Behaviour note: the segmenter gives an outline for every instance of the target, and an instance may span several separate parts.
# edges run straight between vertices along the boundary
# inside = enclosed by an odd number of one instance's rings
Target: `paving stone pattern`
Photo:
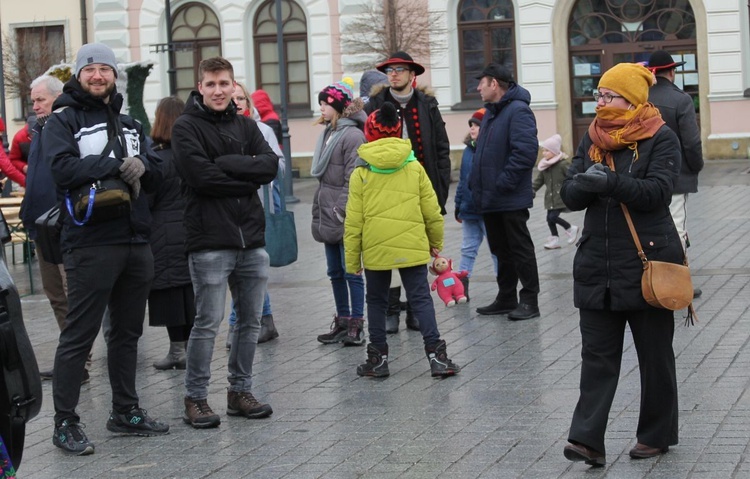
[[[471,302],[447,310],[435,295],[439,327],[451,357],[465,369],[458,376],[442,380],[431,379],[420,335],[404,329],[389,338],[391,377],[381,380],[359,378],[354,371],[365,356],[364,348],[319,344],[315,336],[328,330],[334,311],[322,245],[312,241],[309,225],[315,180],[296,180],[294,193],[302,201],[290,206],[296,217],[300,249],[297,263],[272,271],[269,287],[280,339],[259,346],[255,363],[254,394],[274,407],[274,416],[259,421],[226,416],[226,324],[222,325],[214,353],[208,401],[223,420],[218,429],[196,430],[182,423],[183,371],[156,371],[150,364],[164,356],[169,345],[166,329],[146,327],[139,346],[138,387],[142,405],[152,415],[171,423],[171,435],[154,438],[117,437],[105,429],[111,398],[106,369],[106,349],[101,335],[95,344],[91,382],[83,386],[78,411],[97,452],[87,457],[68,457],[52,445],[53,412],[51,382],[44,382],[44,403],[40,415],[28,424],[25,454],[19,477],[31,479],[76,478],[445,478],[710,478],[749,477],[750,396],[747,392],[750,361],[750,180],[748,160],[710,162],[701,178],[701,192],[690,196],[688,218],[693,245],[690,250],[695,283],[704,293],[696,303],[700,323],[690,328],[677,327],[674,344],[678,368],[681,443],[657,459],[634,461],[626,453],[634,445],[639,405],[638,359],[627,335],[619,388],[612,407],[606,439],[608,467],[599,470],[565,460],[562,453],[578,393],[580,346],[577,311],[572,302],[573,245],[547,252],[542,246],[548,235],[541,194],[536,200],[529,224],[536,247],[541,281],[540,319],[511,323],[505,316],[480,317],[474,309],[491,302],[497,289],[487,248],[483,244],[471,282]],[[57,342],[57,327],[36,275],[37,294],[22,298],[25,320],[42,370],[51,367]],[[460,258],[460,225],[453,220],[451,193],[446,224],[446,257]],[[10,265],[21,293],[29,292],[25,266]],[[562,215],[580,226],[581,212]]]

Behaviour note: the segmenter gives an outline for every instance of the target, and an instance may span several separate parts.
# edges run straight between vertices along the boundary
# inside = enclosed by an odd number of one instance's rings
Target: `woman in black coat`
[[[154,258],[154,268],[155,274],[148,302],[150,326],[166,326],[170,340],[170,348],[166,357],[154,363],[154,367],[160,370],[173,369],[186,369],[186,346],[195,316],[194,296],[185,249],[186,234],[183,224],[184,201],[181,192],[180,181],[174,166],[171,144],[171,133],[174,122],[184,109],[185,103],[177,97],[166,97],[159,102],[152,131],[153,149],[163,162],[164,180],[158,192],[148,197],[152,218],[150,242]]]
[[[683,250],[669,210],[673,186],[679,172],[680,156],[678,138],[664,123],[657,109],[646,100],[654,76],[640,64],[623,63],[615,66],[602,76],[594,96],[597,101],[596,116],[579,147],[561,191],[562,199],[570,210],[586,210],[584,226],[574,262],[574,305],[580,309],[580,327],[582,338],[582,359],[579,401],[575,410],[564,456],[573,461],[583,461],[592,466],[602,466],[606,463],[604,437],[609,413],[618,383],[626,324],[630,327],[638,357],[641,382],[641,408],[637,431],[637,443],[629,453],[635,459],[653,457],[666,452],[671,445],[677,444],[678,418],[676,374],[673,347],[674,311],[655,308],[646,304],[641,291],[642,264],[620,204],[627,206],[647,257],[651,260],[683,263]]]

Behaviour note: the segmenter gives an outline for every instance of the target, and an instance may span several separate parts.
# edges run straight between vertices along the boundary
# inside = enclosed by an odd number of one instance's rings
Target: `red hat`
[[[481,123],[485,114],[486,110],[485,108],[481,108],[475,112],[474,113],[468,121],[470,127],[472,124],[481,125]]]
[[[380,109],[373,112],[369,115],[365,123],[364,128],[365,136],[368,142],[375,141],[382,138],[390,137],[401,138],[402,134],[402,124],[401,119],[394,105],[389,102],[385,102]]]
[[[417,76],[423,74],[425,70],[423,66],[413,61],[412,57],[408,53],[401,51],[391,54],[389,58],[376,66],[376,69],[384,73],[387,66],[393,64],[405,64],[409,66],[412,72],[413,70]]]

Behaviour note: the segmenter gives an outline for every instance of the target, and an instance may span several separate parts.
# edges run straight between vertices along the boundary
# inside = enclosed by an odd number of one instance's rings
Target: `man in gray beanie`
[[[69,454],[85,455],[94,453],[94,444],[86,437],[76,411],[86,359],[100,329],[105,309],[109,306],[111,327],[107,344],[109,379],[112,391],[112,411],[106,424],[107,430],[120,434],[151,436],[169,433],[169,426],[153,419],[140,407],[135,385],[138,341],[142,334],[146,303],[154,273],[153,258],[149,244],[150,218],[145,192],[156,191],[162,179],[161,161],[150,153],[140,124],[131,117],[120,113],[123,101],[115,86],[117,67],[114,52],[104,44],[85,44],[77,54],[75,75],[63,86],[63,93],[54,101],[52,113],[41,132],[42,157],[50,161],[52,177],[56,185],[62,213],[61,247],[68,284],[68,309],[65,328],[61,331],[53,371],[53,398],[55,410],[53,444]],[[116,208],[96,209],[99,188],[108,183],[125,198],[126,189],[130,199],[122,199]],[[74,208],[76,192],[88,197],[94,206],[81,212]]]

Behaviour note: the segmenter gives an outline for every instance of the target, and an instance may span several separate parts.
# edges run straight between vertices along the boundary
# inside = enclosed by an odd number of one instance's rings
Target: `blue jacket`
[[[36,219],[58,203],[56,186],[52,176],[49,159],[42,157],[40,135],[43,126],[39,121],[46,121],[47,116],[42,119],[38,119],[32,129],[32,138],[28,158],[28,165],[26,181],[26,190],[20,213],[23,224],[29,236],[34,241],[37,237],[35,223]]]
[[[471,192],[469,188],[469,180],[473,162],[473,158],[475,153],[476,143],[467,138],[466,145],[461,162],[459,182],[455,194],[455,217],[462,220],[481,220],[482,216],[474,204]]]
[[[533,204],[533,195],[531,183],[532,170],[536,162],[538,151],[537,129],[535,117],[530,108],[530,93],[522,87],[514,83],[498,102],[485,104],[487,110],[481,125],[469,184],[475,204],[481,213],[514,211],[531,208]]]

